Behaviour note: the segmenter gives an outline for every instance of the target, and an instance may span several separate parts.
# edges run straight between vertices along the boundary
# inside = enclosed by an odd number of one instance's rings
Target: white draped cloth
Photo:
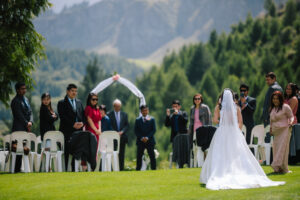
[[[91,92],[97,94],[102,91],[114,82],[117,81],[125,86],[135,95],[140,99],[140,106],[142,105],[146,105],[146,102],[144,96],[140,90],[132,83],[128,80],[124,78],[119,76],[120,75],[116,75],[114,76],[109,78],[105,80],[104,80],[97,85]]]
[[[285,182],[275,182],[270,180],[266,175],[258,162],[250,150],[238,125],[237,114],[237,109],[235,103],[234,104],[232,94],[230,90],[224,90],[223,96],[222,107],[220,113],[220,123],[218,128],[215,133],[210,145],[209,150],[200,175],[200,182],[206,184],[206,188],[213,190],[228,189],[241,189],[274,186],[285,184]]]

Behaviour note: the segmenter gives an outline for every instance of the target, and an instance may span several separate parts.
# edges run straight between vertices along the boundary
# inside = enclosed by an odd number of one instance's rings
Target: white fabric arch
[[[142,105],[146,105],[146,102],[144,96],[140,90],[132,83],[128,80],[124,78],[117,74],[112,77],[106,79],[100,82],[91,92],[97,94],[102,91],[110,85],[116,81],[117,81],[128,88],[130,91],[140,99],[140,106]]]

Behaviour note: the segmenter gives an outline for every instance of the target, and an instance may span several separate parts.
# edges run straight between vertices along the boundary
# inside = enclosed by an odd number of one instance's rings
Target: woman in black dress
[[[52,108],[51,103],[51,97],[49,93],[43,93],[41,97],[41,101],[42,101],[40,109],[40,130],[41,140],[43,141],[44,134],[48,131],[56,130],[55,129],[54,122],[58,119],[58,115],[56,114]]]

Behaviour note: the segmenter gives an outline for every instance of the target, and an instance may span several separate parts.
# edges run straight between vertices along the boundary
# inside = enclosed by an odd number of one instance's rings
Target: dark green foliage
[[[0,101],[7,105],[9,102],[9,96],[13,91],[12,86],[13,82],[22,81],[26,82],[28,86],[32,85],[33,81],[31,73],[34,69],[37,62],[40,57],[44,57],[43,47],[42,45],[43,37],[35,31],[32,21],[34,17],[39,15],[41,12],[46,10],[51,4],[46,0],[38,0],[40,1],[32,0],[22,1],[14,0],[10,1],[4,0],[0,2],[0,74]]]

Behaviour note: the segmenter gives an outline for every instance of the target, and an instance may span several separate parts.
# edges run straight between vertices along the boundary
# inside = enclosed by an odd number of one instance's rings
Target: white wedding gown
[[[228,189],[241,189],[262,187],[275,186],[285,184],[285,182],[275,182],[270,180],[266,175],[258,162],[250,150],[241,131],[238,126],[237,113],[236,105],[233,101],[231,90],[224,90],[223,96],[222,107],[220,113],[220,125],[216,131],[210,145],[207,156],[201,171],[200,182],[206,184],[206,188],[213,190]]]

